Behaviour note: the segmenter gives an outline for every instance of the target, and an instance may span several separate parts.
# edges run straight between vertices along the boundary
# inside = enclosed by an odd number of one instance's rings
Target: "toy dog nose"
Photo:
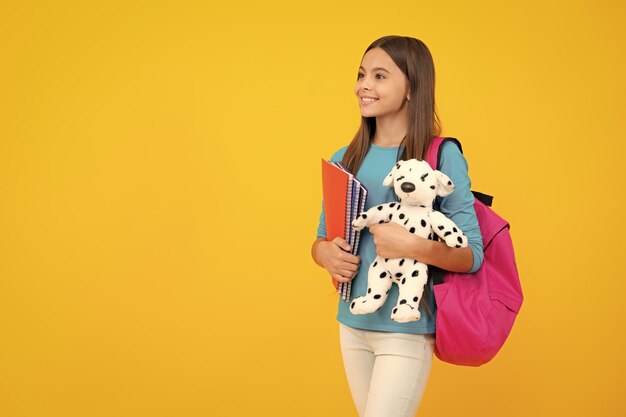
[[[409,193],[415,190],[416,188],[414,184],[409,182],[405,182],[401,184],[401,190],[405,192]]]

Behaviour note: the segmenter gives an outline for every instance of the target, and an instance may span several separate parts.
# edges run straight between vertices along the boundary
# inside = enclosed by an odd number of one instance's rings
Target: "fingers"
[[[342,249],[346,251],[350,251],[351,249],[351,247],[343,238],[337,237],[331,241],[334,243]]]
[[[359,267],[360,261],[360,257],[349,252],[351,248],[349,244],[343,238],[337,237],[331,241],[334,245],[328,255],[329,262],[326,264],[326,268],[337,281],[342,283],[351,281],[355,277]]]
[[[359,266],[359,263],[353,263],[347,262],[343,260],[336,260],[331,263],[331,268],[334,272],[338,272],[342,275],[347,276],[355,274],[358,270]]]
[[[348,269],[343,269],[339,271],[339,274],[347,278],[353,279],[356,274],[356,270],[353,271]]]
[[[332,275],[333,278],[337,280],[337,281],[341,283],[350,282],[351,280],[351,278],[346,277],[336,273],[337,274]]]
[[[332,276],[336,278],[339,282],[348,282],[352,280],[356,275],[359,269],[359,265],[345,262],[338,262],[332,269],[333,271]]]
[[[359,264],[360,259],[359,257],[350,253],[351,247],[343,238],[337,237],[332,242],[345,251],[338,254],[339,258],[343,261],[348,262],[355,264]]]
[[[357,256],[347,253],[342,253],[344,254],[340,254],[339,259],[343,262],[348,263],[354,265],[358,265],[360,262],[360,258]]]
[[[339,273],[345,276],[347,276],[354,275],[358,270],[358,264],[354,264],[348,263],[342,262],[344,263],[339,264],[336,269]]]
[[[346,270],[342,270],[332,275],[337,281],[342,282],[349,282],[355,278],[356,274],[357,273]]]

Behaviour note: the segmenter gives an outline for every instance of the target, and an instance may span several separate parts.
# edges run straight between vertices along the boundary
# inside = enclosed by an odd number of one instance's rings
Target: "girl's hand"
[[[391,222],[372,225],[369,229],[373,236],[377,254],[385,258],[408,258],[417,259],[414,254],[420,253],[420,249],[426,249],[421,247],[428,243],[428,240],[419,237],[411,233],[400,225],[394,222]]]
[[[317,246],[316,251],[316,258],[323,267],[330,273],[333,278],[342,283],[351,281],[355,276],[359,266],[360,261],[360,257],[353,255],[349,253],[350,245],[343,239],[338,237],[331,241],[320,241]]]

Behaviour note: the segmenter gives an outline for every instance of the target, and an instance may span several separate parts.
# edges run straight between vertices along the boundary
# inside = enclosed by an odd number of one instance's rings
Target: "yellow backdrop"
[[[398,34],[421,38],[432,50],[437,70],[437,100],[445,135],[458,137],[464,144],[474,188],[495,195],[494,207],[510,221],[526,299],[510,339],[495,360],[482,368],[462,368],[436,362],[418,415],[443,417],[626,416],[623,397],[624,361],[624,223],[626,60],[624,55],[626,6],[621,1],[344,1],[289,2],[73,1],[28,2],[7,0],[0,4],[0,413],[8,417],[63,416],[356,416],[342,368],[335,315],[337,299],[326,273],[312,262],[308,251],[315,236],[321,201],[320,160],[350,141],[360,121],[353,85],[364,48],[381,35]]]

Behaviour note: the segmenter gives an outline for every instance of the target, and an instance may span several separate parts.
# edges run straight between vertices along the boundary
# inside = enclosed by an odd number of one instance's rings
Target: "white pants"
[[[414,417],[424,392],[431,367],[434,344],[434,335],[422,335],[359,330],[340,323],[340,342],[345,370],[352,397],[360,417]]]

